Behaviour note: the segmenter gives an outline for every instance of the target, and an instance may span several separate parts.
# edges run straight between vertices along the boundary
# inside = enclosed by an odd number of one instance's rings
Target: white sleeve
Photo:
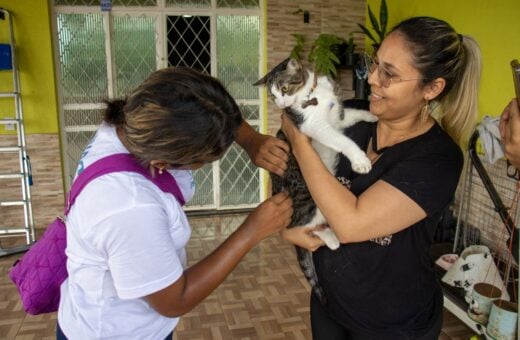
[[[175,249],[170,232],[171,222],[163,208],[158,205],[144,205],[122,211],[112,215],[103,222],[104,228],[110,228],[110,232],[105,233],[107,237],[103,242],[108,259],[108,264],[118,296],[122,299],[132,299],[146,296],[167,287],[179,279],[183,273],[183,266]],[[179,223],[179,217],[174,222]]]

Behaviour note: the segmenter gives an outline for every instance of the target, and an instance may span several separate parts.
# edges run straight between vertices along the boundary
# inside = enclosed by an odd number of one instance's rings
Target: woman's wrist
[[[301,138],[297,141],[296,141],[291,145],[293,154],[298,160],[301,159],[311,151],[314,150],[311,143],[310,138],[309,140],[306,136],[305,138]]]
[[[298,244],[294,238],[294,228],[285,228],[280,231],[280,235],[281,237],[284,241],[294,245]]]
[[[298,227],[286,228],[280,231],[280,235],[284,240],[307,250],[313,252],[324,244],[323,240],[319,238],[312,235],[311,229],[301,226],[296,226]]]
[[[279,235],[280,233],[281,238],[285,241],[290,241],[287,238],[287,233],[286,235],[287,228],[283,228],[285,229],[280,230]]]
[[[239,127],[236,134],[235,141],[238,144],[249,154],[251,150],[250,151],[252,142],[253,144],[253,139],[257,137],[256,134],[255,136],[256,132],[244,119]]]
[[[249,221],[251,220],[246,219],[238,229],[234,233],[240,240],[240,242],[244,244],[247,248],[251,249],[259,243],[264,238],[260,235],[258,226],[255,225],[254,221]]]

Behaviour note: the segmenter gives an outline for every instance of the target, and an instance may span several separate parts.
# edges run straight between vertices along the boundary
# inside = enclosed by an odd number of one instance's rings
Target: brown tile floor
[[[296,263],[293,247],[285,243],[277,236],[273,236],[263,242],[252,250],[220,287],[216,290],[200,305],[182,318],[175,335],[176,340],[216,339],[310,339],[310,332],[308,300],[308,286]],[[15,288],[8,279],[7,273],[11,265],[19,255],[0,257],[0,339],[28,340],[33,339],[54,339],[56,317],[55,313],[37,316],[25,315]],[[244,215],[225,215],[209,217],[190,217],[193,229],[193,235],[188,246],[189,257],[192,263],[210,252],[242,222]],[[469,339],[474,333],[446,310],[441,340]]]

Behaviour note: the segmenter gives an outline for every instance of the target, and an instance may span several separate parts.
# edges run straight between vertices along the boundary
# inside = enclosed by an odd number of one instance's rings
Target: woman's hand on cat
[[[323,240],[313,234],[313,232],[319,230],[323,230],[325,226],[321,226],[309,227],[299,226],[288,228],[286,228],[281,231],[281,235],[285,240],[290,242],[294,244],[311,252],[317,251],[316,250],[325,244]]]
[[[282,176],[287,168],[288,156],[290,149],[289,145],[285,142],[275,137],[268,135],[259,134],[250,141],[248,150],[247,151],[252,161],[255,165],[279,176]]]
[[[251,239],[255,244],[267,237],[285,228],[290,222],[293,211],[292,206],[292,200],[286,192],[280,192],[261,203],[246,219],[243,223],[241,229],[247,237]]]
[[[275,137],[269,135],[265,135],[257,132],[248,124],[244,121],[240,126],[237,132],[236,141],[248,154],[253,164],[281,177],[287,168],[288,156],[290,149],[289,145],[285,142]]]
[[[304,142],[310,143],[311,139],[307,136],[302,133],[291,120],[286,114],[282,114],[281,119],[281,129],[286,137],[290,143],[293,150],[296,148],[299,143]]]

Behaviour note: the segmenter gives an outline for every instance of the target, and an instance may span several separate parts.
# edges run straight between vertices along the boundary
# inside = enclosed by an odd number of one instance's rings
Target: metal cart
[[[483,162],[478,152],[479,133],[477,129],[470,138],[467,163],[456,195],[457,199],[454,207],[457,217],[457,223],[453,248],[453,253],[459,253],[468,246],[480,244],[486,246],[490,249],[511,297],[511,301],[518,303],[518,251],[519,239],[517,226],[519,225],[520,213],[518,206],[520,191],[520,183],[518,179],[518,171],[511,166],[503,159],[493,164]],[[454,288],[444,285],[444,304],[446,308],[477,333],[485,335],[485,327],[475,322],[467,315],[468,305],[461,294]]]

